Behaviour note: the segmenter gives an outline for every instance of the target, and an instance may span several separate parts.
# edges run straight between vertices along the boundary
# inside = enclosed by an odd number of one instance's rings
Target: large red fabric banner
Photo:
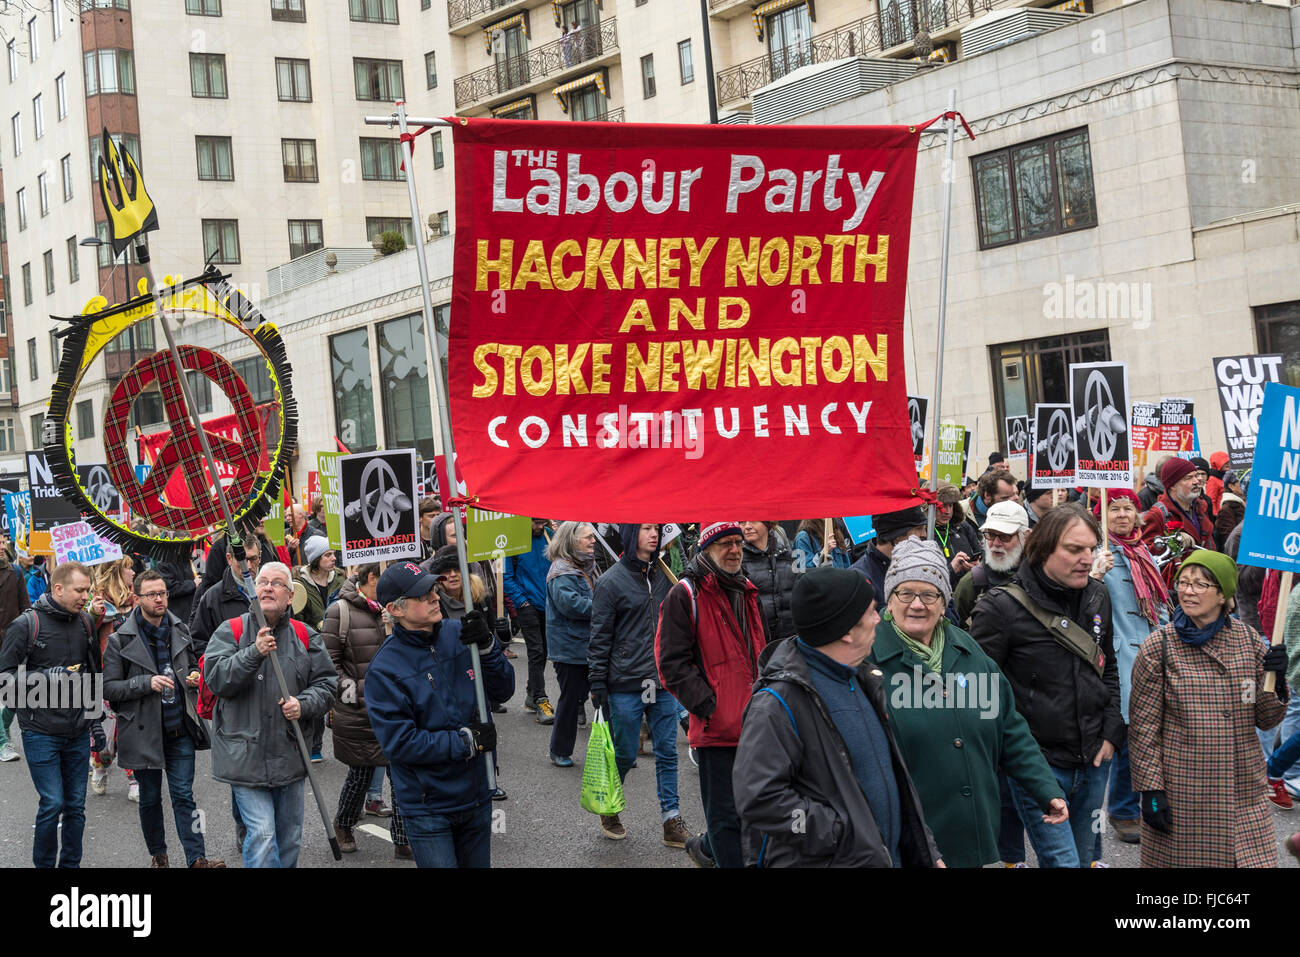
[[[255,436],[241,435],[238,415],[230,414],[201,421],[204,431],[241,443],[255,442],[259,451],[258,469],[264,471],[270,468],[265,438],[271,415],[278,408],[275,403],[257,406],[256,411],[262,434]],[[144,435],[139,438],[141,462],[152,466],[159,452],[166,444],[171,435],[170,429]],[[167,502],[175,508],[191,508],[191,502],[183,476],[179,469],[169,478],[164,492]],[[218,471],[224,481],[232,478],[233,473],[225,462],[217,461]],[[210,485],[211,478],[205,464],[203,475]]]
[[[902,333],[918,130],[909,127],[681,126],[453,120],[457,179],[457,222],[449,353],[452,424],[462,478],[480,508],[535,516],[637,522],[729,515],[784,519],[880,513],[917,503],[907,408]]]

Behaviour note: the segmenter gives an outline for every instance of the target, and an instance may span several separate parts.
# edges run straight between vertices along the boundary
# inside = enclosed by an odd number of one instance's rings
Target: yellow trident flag
[[[106,127],[102,135],[103,148],[97,172],[104,207],[107,213],[111,244],[115,257],[125,250],[133,236],[158,228],[157,212],[145,187],[143,177],[135,160],[128,152],[119,153]],[[114,192],[110,192],[109,174],[113,179]],[[126,182],[127,177],[130,181],[129,188]]]

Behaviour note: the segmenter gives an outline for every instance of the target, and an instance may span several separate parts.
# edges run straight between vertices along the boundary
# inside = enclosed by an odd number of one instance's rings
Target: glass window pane
[[[1012,241],[1015,237],[1010,198],[1009,164],[1005,152],[975,159],[975,182],[979,203],[981,245],[988,246]]]
[[[1049,150],[1046,143],[1037,143],[1013,149],[1013,162],[1016,198],[1016,207],[1019,218],[1021,238],[1026,239],[1055,232],[1055,205],[1052,187],[1052,176]]]
[[[362,328],[330,337],[330,345],[335,414],[337,433],[351,451],[358,452],[377,449],[374,415],[368,328]],[[390,435],[389,447],[393,445]]]
[[[377,330],[385,438],[386,448],[414,448],[426,459],[434,456],[432,419],[430,408],[430,392],[426,366],[423,322],[419,313],[377,325]]]
[[[1057,141],[1056,145],[1057,171],[1060,194],[1060,218],[1063,228],[1069,229],[1096,224],[1097,220],[1088,138],[1085,131]]]

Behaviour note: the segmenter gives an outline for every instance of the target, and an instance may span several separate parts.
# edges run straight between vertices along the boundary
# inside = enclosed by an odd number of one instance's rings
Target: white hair
[[[262,575],[268,572],[275,572],[284,576],[286,584],[291,586],[293,582],[292,574],[290,568],[282,562],[274,561],[265,564],[261,566],[257,577],[260,579]]]

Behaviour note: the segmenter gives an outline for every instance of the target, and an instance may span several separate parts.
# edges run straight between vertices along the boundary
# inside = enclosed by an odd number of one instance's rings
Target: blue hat
[[[427,572],[414,562],[406,561],[393,564],[382,574],[377,587],[377,598],[380,605],[386,605],[404,597],[420,597],[428,594],[443,577]]]

